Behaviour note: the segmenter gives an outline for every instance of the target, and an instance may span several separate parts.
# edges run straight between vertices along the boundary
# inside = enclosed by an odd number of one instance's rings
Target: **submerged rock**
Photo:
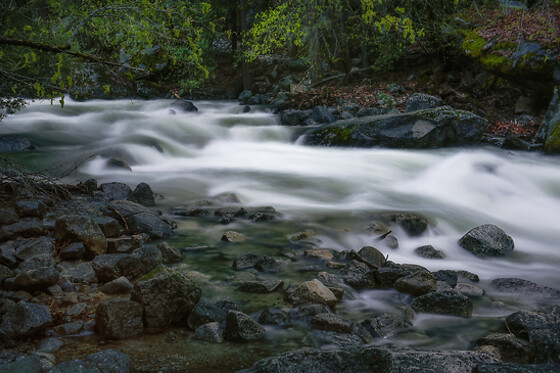
[[[460,316],[467,318],[472,316],[473,305],[470,299],[464,295],[454,291],[443,291],[441,292],[432,292],[421,296],[415,299],[412,304],[411,307],[414,311],[419,312],[434,313],[439,314]]]

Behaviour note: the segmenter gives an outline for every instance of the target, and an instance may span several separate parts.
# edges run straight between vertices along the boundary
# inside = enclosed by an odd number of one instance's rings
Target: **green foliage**
[[[29,41],[28,45],[6,45],[0,54],[0,73],[4,79],[4,84],[0,87],[2,95],[24,94],[34,97],[53,98],[71,90],[82,74],[84,60],[100,63],[111,62],[103,70],[117,82],[125,79],[148,78],[153,75],[159,80],[174,77],[186,81],[198,83],[209,77],[209,70],[205,62],[205,53],[216,33],[216,21],[209,3],[160,0],[84,0],[76,1],[54,0],[14,0],[0,4],[0,38]],[[30,43],[41,43],[53,47],[60,47],[60,53],[30,47]]]

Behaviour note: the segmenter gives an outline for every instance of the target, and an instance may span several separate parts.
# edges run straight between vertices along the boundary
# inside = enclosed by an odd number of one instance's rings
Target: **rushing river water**
[[[245,206],[274,206],[282,215],[279,223],[263,233],[260,223],[235,224],[231,226],[203,225],[180,219],[176,242],[188,245],[217,245],[222,231],[234,229],[259,235],[261,246],[269,237],[272,247],[278,241],[277,234],[284,236],[310,227],[317,231],[324,247],[340,250],[359,250],[362,246],[374,244],[394,262],[420,264],[431,270],[448,269],[465,269],[480,275],[482,286],[499,277],[519,277],[552,287],[560,287],[560,158],[534,153],[504,151],[489,147],[424,150],[407,150],[310,147],[298,145],[296,128],[280,126],[277,117],[264,111],[243,113],[238,103],[212,102],[196,102],[199,113],[173,113],[168,100],[144,101],[119,100],[115,101],[67,102],[65,108],[47,103],[34,103],[21,112],[5,119],[0,126],[0,133],[20,133],[31,139],[38,149],[18,158],[39,169],[64,170],[80,164],[73,177],[82,180],[94,178],[101,182],[121,181],[133,187],[140,182],[148,182],[154,191],[166,197],[158,205],[163,211],[189,200],[230,192],[236,193]],[[430,220],[430,229],[425,235],[411,238],[398,230],[399,248],[395,250],[376,242],[364,229],[375,214],[388,211],[413,211],[424,215]],[[503,258],[478,258],[460,247],[456,241],[471,228],[487,223],[496,224],[514,238],[515,252]],[[370,308],[381,310],[391,309],[389,298],[399,296],[395,291],[365,291],[346,303],[350,313]],[[190,256],[195,269],[219,279],[221,271],[213,266],[215,255]],[[430,244],[446,254],[443,260],[424,259],[414,254],[415,247]],[[111,156],[129,162],[133,171],[107,167],[107,161]],[[439,326],[429,325],[433,319],[419,318],[415,323],[421,328],[440,328],[442,318],[436,319]],[[482,306],[475,307],[474,314],[484,318],[496,314]]]

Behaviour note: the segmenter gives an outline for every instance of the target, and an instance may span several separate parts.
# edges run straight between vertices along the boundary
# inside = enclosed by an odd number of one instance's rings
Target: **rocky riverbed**
[[[273,207],[246,208],[233,193],[191,201],[162,214],[152,208],[155,196],[147,184],[140,184],[133,190],[123,183],[100,184],[91,179],[76,186],[59,185],[68,192],[64,199],[53,194],[36,195],[37,190],[15,183],[3,184],[0,237],[2,285],[0,336],[5,350],[0,357],[0,371],[52,372],[213,371],[277,372],[370,371],[460,372],[545,371],[560,369],[559,290],[516,278],[497,278],[489,285],[504,295],[488,297],[476,274],[463,270],[430,271],[419,265],[393,262],[373,245],[356,250],[336,251],[324,247],[311,229],[292,233],[276,256],[247,252],[241,253],[231,262],[222,263],[236,272],[226,281],[212,281],[205,274],[188,269],[192,252],[205,248],[175,247],[163,240],[173,236],[174,218],[200,219],[226,225],[238,219],[249,219],[258,231],[268,229],[267,224],[282,217]],[[397,334],[402,340],[415,340],[413,322],[427,313],[470,321],[479,306],[511,311],[494,322],[486,335],[474,340],[468,350],[428,350],[381,342]],[[431,223],[422,215],[408,212],[381,213],[368,227],[375,240],[398,248],[399,234],[418,236],[425,234]],[[512,238],[495,225],[481,225],[457,238],[460,246],[478,256],[504,256],[515,250]],[[390,291],[397,305],[391,312],[379,312],[373,317],[361,318],[340,303],[367,289]],[[270,358],[275,352],[262,346],[294,330],[306,337],[292,346],[299,348]],[[223,245],[235,246],[253,238],[228,229],[222,236]],[[417,255],[439,261],[443,254],[430,245],[417,248]],[[532,307],[516,310],[505,304],[511,296],[530,299]],[[216,294],[248,293],[253,303],[222,296]],[[306,281],[294,281],[287,271],[305,273]],[[177,351],[188,340],[193,352]],[[225,345],[230,352],[213,349],[213,345]],[[289,344],[280,344],[280,350],[288,350]]]

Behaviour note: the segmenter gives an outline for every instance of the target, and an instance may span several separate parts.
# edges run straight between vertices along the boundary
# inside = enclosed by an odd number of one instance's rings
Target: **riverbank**
[[[7,284],[21,284],[42,274],[48,282],[58,271],[61,294],[20,289],[3,289],[6,301],[44,304],[53,319],[39,327],[64,342],[49,355],[39,354],[45,363],[85,358],[100,349],[116,349],[130,356],[139,371],[232,371],[249,368],[256,360],[303,347],[320,349],[295,352],[256,366],[254,371],[286,367],[285,359],[306,364],[313,355],[313,365],[299,365],[311,371],[323,371],[326,364],[340,364],[340,370],[361,371],[382,365],[386,370],[411,367],[417,357],[440,372],[442,360],[471,359],[464,371],[499,358],[521,362],[556,361],[555,309],[533,310],[558,302],[556,293],[558,257],[555,230],[557,198],[553,192],[558,181],[554,159],[534,153],[509,153],[497,149],[455,148],[444,150],[351,149],[307,147],[292,143],[296,127],[280,126],[273,115],[234,104],[196,102],[198,112],[178,112],[170,101],[72,103],[64,109],[41,104],[6,120],[5,132],[16,128],[34,143],[36,150],[13,156],[37,168],[96,156],[78,167],[76,178],[100,180],[65,188],[80,193],[72,203],[55,199],[32,210],[20,202],[21,192],[4,206],[13,221],[2,226],[2,232],[11,231],[30,219],[45,229],[39,233],[41,243],[57,249],[45,268],[20,268],[27,258],[5,266],[16,277]],[[515,243],[513,250],[506,243],[502,257],[478,257],[457,243],[470,229],[490,223],[499,226]],[[168,304],[147,318],[141,292],[153,280],[173,279],[176,273],[183,294],[200,293],[200,299],[184,305]],[[56,231],[70,225],[61,221],[70,210],[93,220],[108,217],[111,222],[98,223],[80,231],[97,232],[95,242],[107,241],[106,252],[95,255],[84,245],[92,239],[67,237]],[[506,317],[525,309],[538,322],[503,334]],[[22,344],[15,336],[9,350],[24,353],[38,350],[44,335],[39,332]],[[86,257],[79,260],[57,255],[69,240],[82,242]],[[127,324],[106,322],[107,329],[99,329],[97,317],[126,315]],[[151,198],[134,198],[149,188],[139,185],[137,193],[117,181],[135,188],[145,180],[157,194]],[[163,261],[164,252],[180,262],[163,266],[174,271],[150,270]],[[15,240],[6,236],[3,248],[22,246],[37,238]],[[198,308],[218,319],[218,325],[197,320]],[[157,204],[153,207],[139,207],[134,201],[118,202],[122,197]],[[429,297],[450,305],[440,315]],[[82,275],[85,281],[72,279],[73,289],[59,278]],[[113,286],[130,295],[114,295],[103,292]],[[506,354],[512,346],[523,346],[514,358]],[[370,356],[370,363],[355,363],[358,356]],[[310,296],[313,307],[299,303]],[[239,332],[231,332],[234,325],[244,325]],[[401,352],[405,348],[430,352]],[[179,328],[172,321],[182,315]],[[527,281],[497,279],[520,277]],[[117,157],[128,166],[110,160]],[[146,221],[156,224],[149,230]]]

